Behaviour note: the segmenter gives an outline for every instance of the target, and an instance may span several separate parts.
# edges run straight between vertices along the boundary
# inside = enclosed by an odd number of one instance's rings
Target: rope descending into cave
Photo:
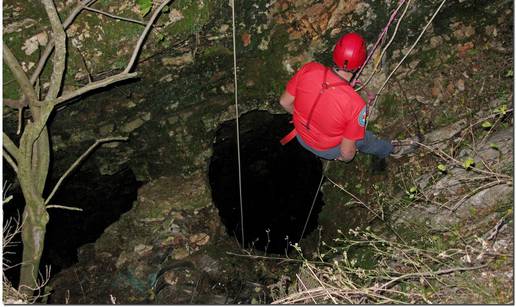
[[[238,97],[237,69],[236,44],[236,37],[235,14],[235,0],[231,0],[230,3],[232,10],[232,20],[233,42],[233,57],[234,79],[234,93],[235,105],[236,127],[237,150],[238,172],[239,200],[240,202],[240,214],[242,247],[245,248],[244,224],[243,211],[242,183],[241,172],[241,163],[239,127],[239,120]]]
[[[399,0],[398,5],[391,15],[387,24],[382,31],[372,49],[367,53],[369,54],[366,60],[358,72],[353,78],[351,83],[354,87],[356,83],[362,85],[355,91],[359,91],[364,88],[366,84],[370,81],[376,70],[376,66],[373,70],[372,74],[368,80],[363,84],[358,79],[364,68],[371,58],[374,52],[387,33],[389,28],[396,18],[401,7],[406,3],[406,7],[396,25],[396,28],[393,36],[382,51],[379,60],[384,56],[385,52],[392,42],[398,30],[398,28],[412,0]],[[415,41],[404,56],[392,71],[383,83],[377,93],[374,94],[367,91],[368,101],[367,103],[368,107],[368,114],[372,111],[381,92],[399,67],[405,60],[417,44],[432,22],[446,2],[448,0],[443,0],[432,15]],[[313,208],[321,187],[325,174],[329,167],[330,161],[328,161],[323,172],[309,212],[299,240],[301,241],[305,232]],[[366,122],[366,130],[367,128],[367,124],[370,122]]]
[[[326,161],[325,164],[324,169],[322,172],[321,178],[314,197],[312,202],[311,207],[308,214],[301,234],[298,241],[301,241],[306,230],[307,225],[311,215],[313,209],[319,192],[321,187],[326,173],[329,167],[330,163],[330,161]]]

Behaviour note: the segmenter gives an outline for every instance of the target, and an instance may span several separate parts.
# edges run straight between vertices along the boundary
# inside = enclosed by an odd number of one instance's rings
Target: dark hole
[[[83,212],[58,209],[48,209],[50,217],[45,238],[45,245],[41,263],[40,271],[45,273],[44,266],[51,265],[51,275],[53,276],[63,269],[68,267],[77,262],[77,249],[83,245],[97,240],[106,228],[119,219],[120,215],[132,208],[132,203],[136,200],[137,190],[140,185],[131,169],[127,167],[112,175],[101,175],[96,168],[87,162],[85,166],[66,179],[59,192],[55,194],[52,203],[66,206],[82,208]],[[13,200],[8,204],[4,206],[4,223],[10,218],[22,213],[24,206],[24,200],[19,186],[14,186],[6,195],[13,195]],[[21,262],[22,247],[21,238],[17,237],[18,245],[8,251],[7,256],[4,250],[4,260],[11,264],[16,264]],[[7,278],[16,286],[18,282],[19,266],[16,266],[6,271]],[[54,178],[49,185],[53,187],[58,178]],[[14,178],[11,173],[9,183]]]
[[[254,111],[243,115],[239,119],[240,132],[241,166],[245,247],[252,247],[274,253],[284,253],[289,245],[299,241],[303,229],[322,174],[322,163],[316,156],[302,148],[295,139],[283,147],[278,141],[293,127],[289,123],[290,115],[273,115],[264,111]],[[232,120],[224,123],[218,129],[213,147],[214,151],[209,168],[209,176],[213,200],[218,209],[222,221],[226,227],[228,234],[235,236],[242,244],[241,231],[240,202],[239,198],[236,132],[236,121]],[[305,236],[317,227],[317,217],[323,205],[322,193],[319,193],[305,232]]]

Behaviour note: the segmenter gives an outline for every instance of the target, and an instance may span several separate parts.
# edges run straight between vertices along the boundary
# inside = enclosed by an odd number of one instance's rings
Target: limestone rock
[[[460,120],[450,125],[437,130],[431,132],[425,135],[424,138],[425,142],[428,144],[445,140],[452,138],[466,127],[466,120]]]
[[[174,57],[165,57],[161,60],[163,65],[168,66],[182,66],[193,63],[193,57],[192,53],[188,52],[180,56]]]

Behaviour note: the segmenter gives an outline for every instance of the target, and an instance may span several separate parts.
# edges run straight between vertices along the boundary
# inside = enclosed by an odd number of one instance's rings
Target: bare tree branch
[[[7,134],[4,131],[3,136],[3,146],[7,151],[14,159],[17,162],[19,159],[19,154],[20,156],[19,149]]]
[[[45,66],[46,62],[47,61],[55,46],[55,42],[53,36],[49,41],[41,57],[35,70],[30,79],[32,85],[35,83],[42,71]],[[82,10],[84,8],[94,3],[97,0],[88,0],[83,2],[79,0],[79,3],[70,14],[68,18],[63,22],[64,29],[68,28],[76,17]]]
[[[58,209],[62,209],[74,211],[83,211],[83,209],[81,208],[73,207],[58,205],[49,205],[45,207],[48,209],[54,208]]]
[[[87,156],[101,144],[109,142],[115,142],[126,141],[129,139],[126,137],[110,137],[112,138],[107,138],[96,140],[96,142],[87,149],[70,167],[60,178],[50,194],[45,201],[44,204],[47,205],[50,201],[61,185],[64,180],[72,171],[76,169]]]
[[[44,6],[52,27],[53,36],[55,43],[55,51],[53,67],[53,71],[51,76],[50,87],[45,100],[52,100],[57,98],[61,88],[65,70],[66,58],[66,34],[54,4],[53,0],[41,0]]]
[[[145,29],[141,35],[134,50],[131,58],[125,70],[124,71],[125,73],[129,73],[132,69],[135,63],[140,51],[143,44],[146,38],[148,33],[153,25],[155,20],[165,6],[169,4],[172,0],[166,0],[161,3],[161,4],[153,14],[150,19]]]
[[[28,105],[27,99],[24,97],[21,98],[17,100],[15,99],[3,99],[3,104],[7,106],[15,109],[19,109],[25,107],[29,106]]]
[[[97,13],[103,15],[105,15],[114,19],[117,19],[130,22],[135,23],[142,25],[146,25],[148,24],[143,21],[137,20],[129,18],[116,15],[100,10],[89,7],[84,7],[84,9],[89,11]]]
[[[127,73],[123,72],[105,79],[90,83],[89,84],[74,91],[69,92],[64,94],[55,100],[54,105],[58,105],[68,101],[79,96],[89,92],[93,90],[105,87],[117,82],[133,78],[137,76],[137,73]]]
[[[18,168],[16,163],[10,155],[4,150],[3,152],[3,156],[5,159],[9,164],[15,172],[17,175],[18,173]]]
[[[37,95],[33,87],[18,61],[8,46],[4,42],[3,47],[3,52],[4,60],[13,74],[19,85],[24,95],[29,98],[29,103],[30,105],[38,103]]]

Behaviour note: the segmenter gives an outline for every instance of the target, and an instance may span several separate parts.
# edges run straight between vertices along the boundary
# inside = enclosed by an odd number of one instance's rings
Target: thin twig
[[[69,210],[74,211],[83,211],[83,209],[82,208],[74,207],[65,206],[59,205],[49,205],[45,207],[48,209],[49,209],[53,208]]]
[[[165,6],[169,4],[172,0],[165,0],[157,9],[152,16],[147,24],[146,28],[145,29],[141,35],[134,50],[130,60],[125,70],[124,69],[124,73],[129,73],[132,69],[135,63],[141,49],[143,43],[146,38],[148,33],[152,27],[153,24],[155,20]]]
[[[306,266],[310,271],[312,275],[317,281],[325,291],[330,298],[334,304],[338,304],[337,303],[333,297],[326,288],[325,286],[315,273],[310,266],[311,265],[306,265]]]
[[[490,241],[494,239],[498,234],[501,228],[505,225],[507,221],[506,220],[507,217],[512,214],[512,212],[504,215],[490,231],[484,235],[486,241]]]
[[[339,184],[332,180],[331,178],[327,177],[328,181],[329,181],[335,186],[346,193],[354,199],[359,203],[361,204],[376,217],[383,221],[383,218],[380,216],[373,210],[364,202],[357,197],[355,195],[348,191],[343,187]]]
[[[460,167],[463,167],[462,162],[454,158],[448,154],[440,150],[436,150],[425,144],[420,142],[415,141],[415,145],[416,144],[426,149],[435,154],[444,160],[446,160],[455,164]],[[475,172],[488,175],[493,176],[500,180],[500,178],[503,178],[507,180],[507,182],[512,182],[512,177],[504,174],[499,173],[495,173],[491,171],[487,171],[471,166],[470,165],[470,169]]]
[[[491,187],[508,183],[505,181],[493,181],[488,183],[477,188],[470,193],[466,195],[454,205],[451,209],[451,211],[456,211],[466,200],[475,195],[479,192],[486,189],[491,188]]]
[[[299,259],[287,258],[283,257],[263,256],[254,255],[240,254],[235,253],[231,252],[227,252],[225,253],[232,256],[243,257],[253,259],[273,260],[277,261],[288,262],[292,262],[303,263],[307,262],[326,266],[332,266],[332,264],[327,263],[320,261],[310,261]]]
[[[308,289],[302,280],[299,276],[299,274],[296,274],[296,277],[299,281],[305,290],[306,291],[308,291]],[[314,298],[310,293],[309,291],[308,293],[310,297],[314,303],[314,304],[318,304],[317,303]]]
[[[381,286],[380,289],[385,288],[401,280],[410,278],[421,277],[433,277],[437,275],[443,275],[461,271],[466,271],[477,270],[483,268],[487,266],[487,264],[482,265],[473,267],[463,267],[444,269],[436,271],[428,272],[409,273],[397,277],[389,281]]]
[[[81,164],[84,159],[94,150],[101,144],[109,142],[116,142],[125,141],[129,138],[125,137],[113,137],[109,138],[106,138],[98,140],[85,151],[70,167],[60,178],[50,194],[45,201],[46,206],[50,201],[59,188],[66,177]]]
[[[109,13],[101,10],[95,9],[91,7],[84,7],[85,10],[93,12],[110,17],[114,19],[116,19],[130,22],[135,23],[142,25],[147,25],[147,23],[142,21],[129,18],[116,15],[112,14]]]

